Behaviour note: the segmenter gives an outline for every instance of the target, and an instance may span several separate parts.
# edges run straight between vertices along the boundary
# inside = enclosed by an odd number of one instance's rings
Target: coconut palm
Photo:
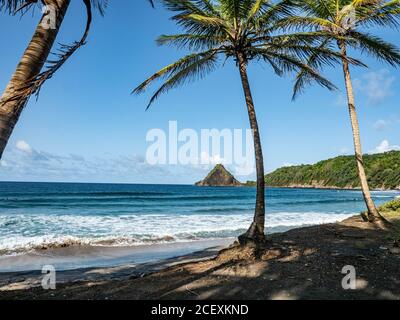
[[[348,102],[348,109],[351,122],[357,167],[362,192],[368,210],[367,217],[368,221],[386,222],[377,209],[372,199],[365,171],[361,144],[359,124],[356,110],[355,99],[350,70],[349,62],[346,58],[348,54],[348,48],[359,50],[393,66],[400,66],[400,52],[398,48],[380,38],[364,31],[365,27],[376,26],[395,27],[399,26],[400,0],[302,0],[297,3],[306,16],[290,16],[280,23],[288,28],[311,28],[313,32],[318,33],[325,38],[322,45],[335,44],[342,54],[342,64]],[[307,81],[308,75],[299,72],[295,86],[295,95],[301,91]],[[318,66],[311,55],[308,63],[314,67]]]
[[[81,47],[86,43],[92,19],[92,9],[96,8],[102,15],[107,4],[108,0],[82,0],[86,10],[87,16],[87,21],[85,30],[82,38],[71,45],[61,45],[54,61],[48,61],[49,56],[69,6],[71,0],[0,0],[0,12],[6,12],[10,14],[25,13],[30,10],[34,10],[40,3],[46,6],[53,11],[45,11],[42,16],[32,38],[17,67],[0,100],[0,159],[22,111],[33,94],[38,94],[43,83],[52,77],[59,68]],[[49,21],[51,14],[55,17],[56,21]],[[48,60],[46,71],[42,70]],[[152,5],[152,0],[148,0]],[[50,22],[54,26],[49,26]]]
[[[264,163],[258,124],[247,71],[248,64],[252,61],[263,61],[270,65],[275,73],[279,75],[294,71],[301,71],[308,76],[308,81],[314,81],[330,89],[335,87],[312,68],[301,61],[303,57],[318,51],[317,58],[319,62],[332,62],[340,56],[327,48],[316,49],[312,44],[316,39],[306,33],[290,34],[280,34],[276,26],[281,18],[291,13],[292,1],[286,0],[276,3],[264,0],[161,0],[165,7],[174,13],[171,19],[185,31],[181,34],[171,35],[163,35],[156,41],[161,45],[170,45],[183,49],[189,50],[189,54],[160,70],[146,80],[135,89],[133,93],[142,93],[150,84],[158,79],[165,80],[151,98],[147,108],[162,94],[189,81],[203,77],[221,65],[222,60],[233,59],[239,71],[250,123],[253,135],[256,164],[257,186],[255,212],[253,222],[247,232],[238,238],[241,242],[252,241],[260,242],[264,240],[265,208],[265,196]]]

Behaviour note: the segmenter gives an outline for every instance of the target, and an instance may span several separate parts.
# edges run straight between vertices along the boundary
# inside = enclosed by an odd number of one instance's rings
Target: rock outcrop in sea
[[[222,164],[217,164],[214,168],[207,176],[204,180],[195,183],[196,186],[245,186],[235,178]]]

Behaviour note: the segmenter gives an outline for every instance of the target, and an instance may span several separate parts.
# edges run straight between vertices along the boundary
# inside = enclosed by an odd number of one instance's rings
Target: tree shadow
[[[363,224],[360,218],[355,217],[338,224],[330,224],[297,229],[270,236],[267,243],[261,247],[248,246],[244,247],[235,246],[221,251],[217,257],[197,262],[184,261],[183,257],[172,261],[186,263],[175,265],[165,265],[166,269],[145,276],[131,275],[129,279],[118,280],[86,281],[74,283],[62,284],[53,292],[47,292],[40,288],[25,290],[16,290],[0,294],[4,299],[175,299],[249,299],[253,300],[276,299],[400,299],[400,256],[389,231],[381,230],[369,224]],[[356,273],[356,290],[345,290],[342,285],[346,273],[342,273],[344,266],[354,266]]]

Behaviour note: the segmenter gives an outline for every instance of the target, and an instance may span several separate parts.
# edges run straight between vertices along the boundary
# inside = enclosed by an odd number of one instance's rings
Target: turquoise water
[[[233,237],[238,235],[248,227],[252,219],[255,196],[255,188],[219,188],[172,185],[79,184],[45,183],[13,183],[1,182],[0,187],[0,254],[14,254],[48,246],[90,245],[97,246],[128,246],[140,244],[190,241]],[[365,209],[360,191],[302,189],[268,189],[266,194],[267,210],[266,227],[269,232],[281,231],[300,226],[339,221]],[[377,191],[372,193],[378,204],[390,200],[399,195],[398,192]]]

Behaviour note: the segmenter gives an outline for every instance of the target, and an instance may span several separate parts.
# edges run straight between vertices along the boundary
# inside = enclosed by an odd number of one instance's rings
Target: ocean
[[[246,187],[200,187],[184,185],[86,184],[64,183],[27,183],[1,182],[0,187],[0,256],[17,255],[45,248],[80,246],[107,247],[121,247],[154,244],[192,242],[202,240],[221,239],[235,237],[244,232],[251,223],[255,198],[255,189]],[[266,194],[266,225],[268,233],[284,231],[296,227],[340,221],[365,209],[361,191],[336,190],[268,188]],[[373,191],[373,197],[377,204],[389,201],[400,194],[394,191]]]

